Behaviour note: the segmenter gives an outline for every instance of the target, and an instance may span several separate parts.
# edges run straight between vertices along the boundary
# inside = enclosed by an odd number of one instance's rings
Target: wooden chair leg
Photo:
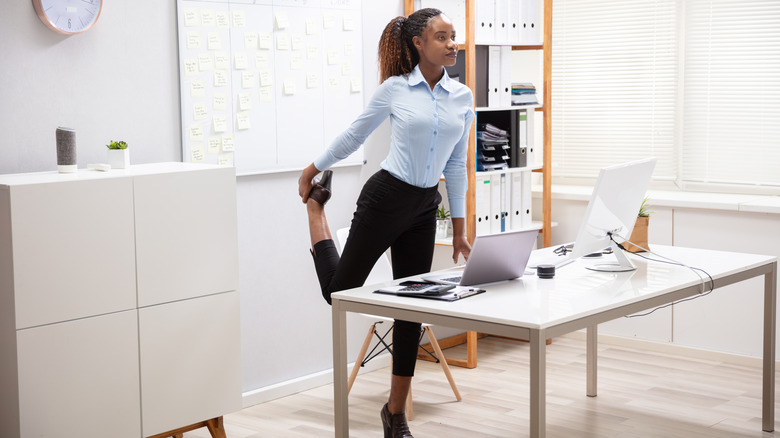
[[[461,402],[462,398],[458,390],[451,372],[449,367],[437,340],[430,326],[426,326],[425,330],[427,334],[435,353],[439,359],[439,362],[446,377],[450,385],[457,400]]]
[[[368,333],[360,350],[349,378],[348,381],[348,395],[358,374],[358,373],[367,350],[369,346],[372,339],[373,335],[376,330],[376,323],[369,327]]]
[[[211,434],[212,438],[227,438],[226,433],[224,427],[223,418],[222,416],[215,418],[206,421],[206,426]]]

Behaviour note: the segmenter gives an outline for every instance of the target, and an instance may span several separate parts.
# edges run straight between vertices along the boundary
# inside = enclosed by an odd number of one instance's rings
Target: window
[[[554,4],[552,108],[553,175],[556,180],[594,179],[601,167],[650,156],[659,158],[653,179],[674,182],[684,189],[753,191],[757,188],[780,191],[780,3],[775,0],[615,0],[595,2],[586,0],[555,0]]]

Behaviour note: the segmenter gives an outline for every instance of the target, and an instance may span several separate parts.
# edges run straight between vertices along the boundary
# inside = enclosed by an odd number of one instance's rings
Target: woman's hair
[[[413,36],[420,36],[433,18],[442,14],[440,10],[433,8],[424,8],[413,13],[408,17],[399,16],[390,21],[385,28],[381,36],[378,49],[379,55],[380,79],[381,83],[391,76],[411,73],[414,68],[419,62],[419,54],[413,44]]]

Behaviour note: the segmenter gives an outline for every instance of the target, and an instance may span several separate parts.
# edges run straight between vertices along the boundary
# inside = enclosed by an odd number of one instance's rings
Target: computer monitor
[[[571,256],[577,258],[611,247],[618,262],[590,265],[589,269],[615,272],[630,271],[637,268],[609,236],[613,235],[616,239],[628,239],[634,227],[641,204],[645,197],[656,161],[655,157],[607,167],[601,169],[580,227]]]

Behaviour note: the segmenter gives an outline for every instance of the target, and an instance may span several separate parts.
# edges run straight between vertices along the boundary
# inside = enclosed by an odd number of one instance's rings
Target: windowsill
[[[703,209],[758,213],[767,213],[780,214],[780,196],[726,194],[720,193],[693,192],[648,190],[648,204],[652,207]],[[551,191],[552,200],[570,200],[588,202],[592,192],[592,187],[588,186],[560,185],[553,185]],[[537,185],[533,187],[533,198],[541,198],[541,186]]]

